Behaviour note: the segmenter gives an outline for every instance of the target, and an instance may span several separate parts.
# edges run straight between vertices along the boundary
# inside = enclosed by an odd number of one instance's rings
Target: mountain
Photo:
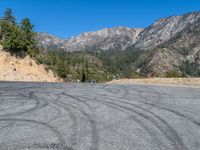
[[[140,75],[145,76],[179,77],[186,76],[191,76],[200,77],[200,11],[187,14],[160,19],[145,29],[134,29],[121,27],[106,29],[94,32],[87,32],[75,37],[65,40],[53,36],[48,34],[39,33],[38,40],[41,46],[44,47],[54,49],[63,49],[66,51],[77,51],[88,50],[86,52],[102,61],[103,66],[114,74],[120,77],[131,77]]]
[[[151,73],[155,74],[159,74],[163,75],[167,72],[176,70],[186,75],[193,76],[200,76],[200,17],[196,22],[192,23],[186,27],[180,32],[178,33],[172,38],[163,44],[158,47],[154,49],[154,53],[151,58],[149,62],[148,67],[151,68]]]
[[[49,49],[63,49],[64,47],[64,42],[65,44],[66,40],[62,39],[50,34],[46,33],[37,33],[36,39],[38,43],[38,46],[42,48]]]
[[[134,45],[135,47],[143,49],[149,49],[153,47],[155,47],[167,41],[173,37],[178,33],[182,31],[188,26],[189,26],[197,21],[200,17],[200,12],[193,12],[195,13],[190,13],[178,16],[174,16],[160,19],[150,26],[144,30],[144,31],[139,34]]]
[[[40,47],[48,48],[52,49],[56,48],[57,49],[63,49],[66,51],[71,51],[92,50],[108,50],[115,49],[124,50],[128,47],[132,45],[136,42],[136,39],[139,34],[139,33],[144,30],[140,28],[137,29],[121,27],[118,27],[114,28],[108,28],[94,32],[86,32],[79,35],[80,36],[73,37],[69,39],[61,39],[52,35],[45,33],[38,33],[37,36],[37,40],[39,44]]]
[[[40,47],[51,49],[63,49],[66,51],[70,51],[93,50],[109,50],[113,49],[120,50],[124,50],[130,47],[135,47],[141,49],[151,49],[156,47],[166,42],[173,37],[178,33],[182,31],[188,26],[196,22],[200,17],[200,12],[193,12],[195,13],[190,13],[178,16],[173,16],[166,18],[160,19],[145,29],[139,28],[126,28],[124,27],[108,28],[94,32],[86,32],[74,37],[67,39],[62,39],[47,33],[37,33],[37,40]]]

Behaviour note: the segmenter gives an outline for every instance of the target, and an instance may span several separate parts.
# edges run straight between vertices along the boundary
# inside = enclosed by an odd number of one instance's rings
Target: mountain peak
[[[58,49],[63,49],[67,51],[71,51],[92,50],[104,50],[115,49],[119,49],[123,50],[130,46],[136,42],[136,39],[139,34],[139,33],[143,31],[143,29],[139,28],[132,28],[120,27],[116,27],[114,28],[106,28],[98,31],[81,33],[81,34],[75,37],[65,40],[46,33],[39,33],[37,37],[38,41],[39,41],[39,45],[46,48],[51,47],[55,48],[56,45]]]

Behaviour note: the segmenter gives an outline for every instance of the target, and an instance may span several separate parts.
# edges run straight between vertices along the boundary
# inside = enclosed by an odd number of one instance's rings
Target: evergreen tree
[[[33,26],[28,18],[24,18],[26,19],[23,19],[19,26],[9,21],[4,20],[0,22],[0,27],[2,34],[2,44],[4,48],[5,49],[13,52],[17,52],[21,51],[22,52],[26,52],[31,56],[33,57],[37,55],[38,53],[38,51],[36,47],[35,37],[35,33],[33,31]]]
[[[23,36],[23,34],[19,31],[18,27],[10,22],[6,21],[3,21],[1,24],[1,29],[3,33],[3,39],[2,44],[4,48],[4,49],[14,51],[18,51],[22,50],[24,46],[23,45],[23,40],[22,42]]]
[[[34,25],[32,25],[29,18],[25,18],[25,20],[24,18],[20,24],[20,28],[24,34],[24,41],[26,46],[24,47],[24,51],[28,51],[28,52],[32,50],[36,47],[35,34],[33,31],[33,29]]]
[[[12,22],[10,23],[16,24],[16,18],[13,14],[13,12],[11,8],[7,8],[4,13],[3,20],[5,21]]]
[[[33,31],[33,29],[34,25],[32,25],[30,19],[28,18],[26,18],[22,20],[20,24],[20,28],[23,30],[28,34],[32,33]]]

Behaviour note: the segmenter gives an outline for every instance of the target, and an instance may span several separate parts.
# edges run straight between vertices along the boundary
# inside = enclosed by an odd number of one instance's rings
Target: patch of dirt
[[[2,46],[0,46],[0,81],[21,81],[40,82],[62,82],[62,79],[61,79],[54,74],[51,70],[47,71],[46,71],[44,66],[43,65],[39,65],[31,58],[27,56],[28,57],[23,58],[23,59],[12,56],[8,53],[1,50],[2,48]]]
[[[126,79],[114,80],[107,83],[110,84],[149,84],[162,85],[166,85],[183,86],[196,86],[200,87],[200,78],[148,78],[144,79]]]

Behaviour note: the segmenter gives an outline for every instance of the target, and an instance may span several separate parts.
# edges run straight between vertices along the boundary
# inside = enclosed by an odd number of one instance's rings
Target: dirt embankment
[[[110,84],[149,84],[162,85],[166,85],[183,86],[193,86],[200,87],[200,78],[148,78],[146,79],[128,79],[114,80],[110,82],[107,83]]]
[[[55,75],[51,70],[47,71],[46,71],[44,66],[42,65],[37,64],[32,58],[28,57],[28,56],[22,59],[21,58],[17,58],[13,56],[12,57],[9,53],[2,51],[2,47],[0,44],[0,81],[21,81],[40,82],[61,82],[62,80]]]

